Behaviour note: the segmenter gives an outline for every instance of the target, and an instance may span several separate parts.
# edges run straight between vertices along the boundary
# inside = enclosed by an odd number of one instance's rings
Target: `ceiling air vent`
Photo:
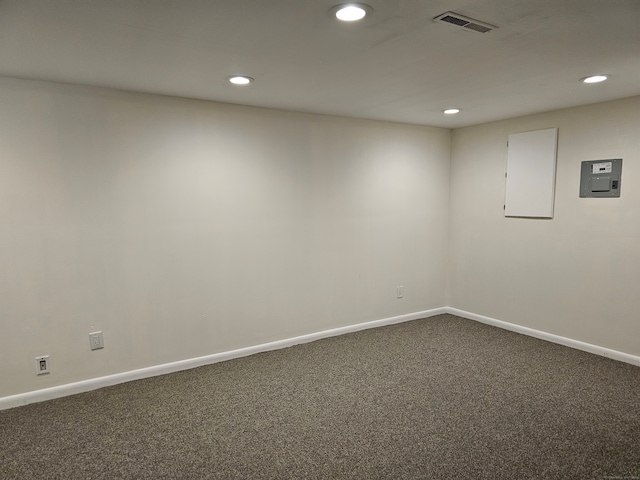
[[[481,33],[486,33],[496,28],[495,26],[466,17],[453,12],[446,12],[434,18],[434,21],[442,22],[464,29]]]

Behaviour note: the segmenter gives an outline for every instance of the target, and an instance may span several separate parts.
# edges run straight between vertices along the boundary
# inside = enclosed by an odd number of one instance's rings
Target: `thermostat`
[[[581,167],[580,197],[620,197],[621,175],[622,159],[609,159],[607,160],[583,161]]]

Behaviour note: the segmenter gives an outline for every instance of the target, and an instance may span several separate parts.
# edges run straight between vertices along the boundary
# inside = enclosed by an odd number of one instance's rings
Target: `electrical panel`
[[[583,161],[581,167],[580,197],[598,197],[602,198],[613,197],[620,197],[622,159],[608,159],[606,160]]]
[[[558,128],[550,128],[541,130],[510,134],[508,138],[508,147],[506,181],[504,216],[512,217],[553,218],[557,148]]]

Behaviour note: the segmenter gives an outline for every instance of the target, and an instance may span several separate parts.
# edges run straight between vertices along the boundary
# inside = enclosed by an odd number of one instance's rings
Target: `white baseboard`
[[[445,312],[454,315],[519,333],[551,342],[591,353],[638,366],[640,366],[640,357],[613,350],[564,337],[510,323],[458,309],[450,307],[444,307]]]
[[[253,346],[210,355],[173,362],[120,373],[0,398],[0,410],[53,399],[140,379],[166,374],[243,357],[263,352],[275,350],[357,331],[405,322],[447,313],[566,346],[627,363],[640,366],[640,357],[514,324],[451,307],[443,307],[434,309],[332,329]]]
[[[247,356],[263,352],[280,349],[321,339],[367,329],[420,319],[446,313],[446,309],[444,307],[402,315],[318,332],[263,344],[210,355],[168,363],[72,383],[0,398],[0,410],[58,398],[131,381],[170,373]]]

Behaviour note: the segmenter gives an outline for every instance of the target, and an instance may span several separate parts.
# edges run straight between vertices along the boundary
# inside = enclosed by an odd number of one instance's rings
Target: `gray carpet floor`
[[[195,369],[119,385],[77,395],[0,412],[0,478],[5,479],[578,479],[640,479],[640,368],[449,315],[368,330]]]

